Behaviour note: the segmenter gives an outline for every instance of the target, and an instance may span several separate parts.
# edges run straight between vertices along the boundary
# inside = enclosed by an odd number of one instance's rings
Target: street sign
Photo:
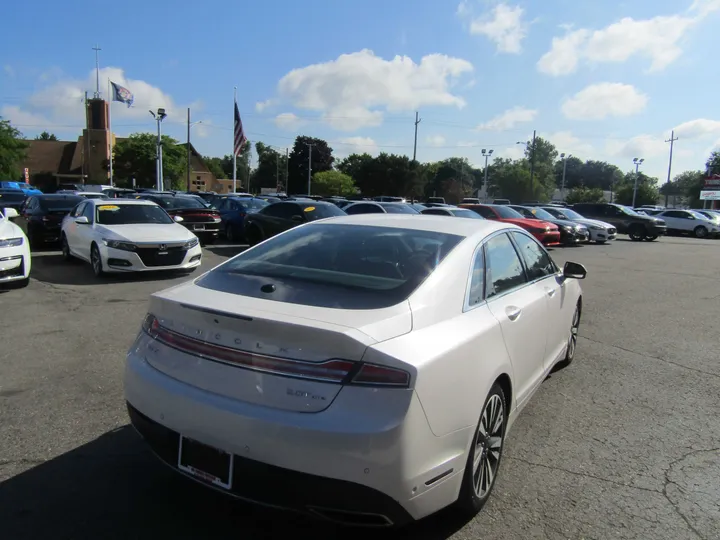
[[[29,168],[24,168],[24,175],[25,183],[28,183],[29,185],[29,179],[30,177],[29,172]]]
[[[720,191],[716,191],[704,190],[700,192],[700,200],[720,200]]]

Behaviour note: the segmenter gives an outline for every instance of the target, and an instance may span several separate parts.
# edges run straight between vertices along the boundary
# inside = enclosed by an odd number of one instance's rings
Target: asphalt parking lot
[[[137,332],[150,293],[187,279],[179,276],[132,276],[96,281],[88,265],[64,263],[57,251],[36,254],[30,287],[0,294],[0,537],[9,539],[306,538],[351,538],[504,539],[716,539],[720,537],[720,346],[717,329],[720,318],[720,242],[665,237],[653,243],[627,241],[552,250],[558,264],[570,259],[585,264],[590,274],[584,283],[585,307],[576,360],[570,368],[552,374],[516,423],[509,439],[495,493],[484,510],[468,523],[447,510],[401,532],[340,531],[294,514],[263,509],[231,500],[177,476],[152,456],[128,424],[122,396],[122,372],[125,352]],[[212,247],[205,253],[205,270],[237,252],[237,248]]]

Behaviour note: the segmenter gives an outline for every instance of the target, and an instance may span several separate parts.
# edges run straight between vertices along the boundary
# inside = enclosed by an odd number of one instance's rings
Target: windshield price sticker
[[[306,207],[304,210],[304,212],[310,212],[316,209],[314,206],[309,206],[311,207]]]
[[[108,205],[104,205],[102,206],[98,206],[98,210],[101,211],[115,211],[120,210],[120,206]]]

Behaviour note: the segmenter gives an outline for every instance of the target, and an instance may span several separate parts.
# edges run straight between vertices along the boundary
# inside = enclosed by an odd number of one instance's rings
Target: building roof
[[[78,142],[66,141],[28,140],[27,156],[22,165],[30,170],[30,174],[46,173],[55,174],[81,174],[82,162],[82,155],[76,157],[76,154],[82,154],[81,147]]]

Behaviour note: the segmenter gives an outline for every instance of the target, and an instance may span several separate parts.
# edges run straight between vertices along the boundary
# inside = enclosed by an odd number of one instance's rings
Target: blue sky
[[[220,155],[231,152],[233,86],[237,86],[238,103],[248,137],[285,149],[298,133],[325,138],[340,156],[360,151],[412,154],[414,110],[420,110],[418,160],[427,161],[459,154],[480,165],[482,148],[493,149],[495,156],[517,157],[523,148],[515,142],[531,138],[533,129],[556,144],[558,150],[586,159],[605,159],[629,171],[633,157],[645,157],[644,170],[664,181],[667,173],[670,130],[677,129],[673,173],[702,167],[709,152],[720,143],[720,121],[714,107],[720,74],[711,60],[719,45],[714,33],[720,19],[720,0],[632,0],[615,4],[598,0],[493,1],[371,0],[328,0],[247,2],[219,0],[190,4],[157,0],[116,4],[75,0],[72,7],[45,0],[15,4],[5,15],[0,47],[0,113],[30,137],[46,129],[63,138],[75,139],[84,125],[82,94],[94,90],[94,44],[100,45],[101,93],[105,93],[108,78],[127,86],[137,96],[134,108],[112,104],[113,130],[119,135],[155,129],[147,109],[164,106],[169,112],[164,132],[184,141],[186,107],[201,124],[192,127],[192,141],[203,154]]]

